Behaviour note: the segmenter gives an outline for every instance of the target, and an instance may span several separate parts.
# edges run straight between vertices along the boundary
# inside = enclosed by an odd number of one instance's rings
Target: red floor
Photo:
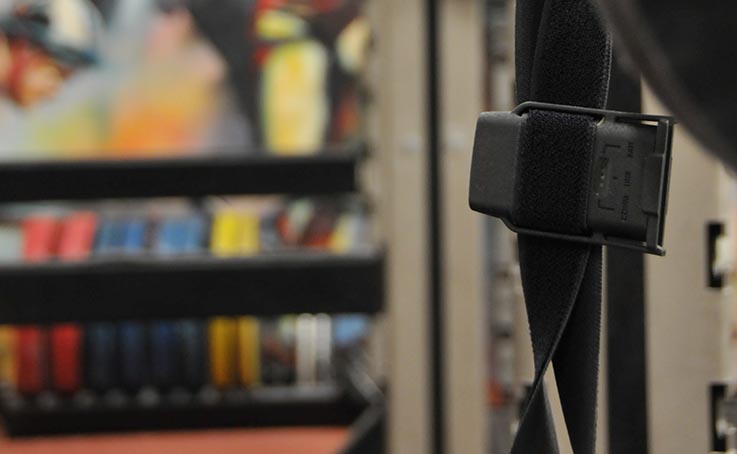
[[[149,433],[118,435],[107,435],[19,439],[10,440],[0,436],[0,453],[7,454],[184,454],[334,454],[346,439],[347,431],[342,428],[314,429],[223,430],[213,431]]]

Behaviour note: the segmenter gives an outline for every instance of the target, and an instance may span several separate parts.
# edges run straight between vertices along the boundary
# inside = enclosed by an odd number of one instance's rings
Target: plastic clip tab
[[[663,237],[670,169],[673,128],[676,122],[672,117],[640,114],[531,102],[525,102],[511,112],[484,112],[478,119],[472,160],[469,199],[472,210],[500,218],[512,230],[518,233],[562,240],[627,248],[658,255],[664,255]],[[515,201],[518,158],[520,139],[529,110],[543,110],[591,117],[596,121],[590,173],[590,191],[588,197],[586,217],[587,231],[582,234],[570,234],[551,231],[526,228],[511,221]]]

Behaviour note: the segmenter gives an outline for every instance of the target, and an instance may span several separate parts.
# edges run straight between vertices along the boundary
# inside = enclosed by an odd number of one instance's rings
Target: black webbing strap
[[[558,452],[555,430],[543,384],[543,375],[552,361],[571,444],[576,454],[590,454],[595,452],[598,367],[601,304],[601,247],[519,235],[519,259],[534,353],[535,377],[512,449],[513,454],[545,454]],[[611,55],[610,41],[593,5],[587,0],[518,0],[516,23],[516,69],[518,102],[534,101],[594,108],[606,107]],[[514,217],[515,224],[574,234],[585,231],[594,120],[585,116],[532,110],[522,130]]]

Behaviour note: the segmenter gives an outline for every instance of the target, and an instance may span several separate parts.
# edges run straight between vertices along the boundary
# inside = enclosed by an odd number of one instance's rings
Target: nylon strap
[[[595,453],[597,387],[601,307],[602,247],[520,235],[518,243],[521,273],[534,354],[535,376],[512,449],[512,454],[558,454],[558,443],[542,377],[552,361],[569,436],[575,454],[591,454]],[[516,73],[518,102],[535,101],[604,109],[607,97],[611,56],[611,43],[593,5],[587,0],[518,0],[516,22]],[[579,116],[531,111],[522,133],[519,182],[515,216],[517,225],[559,230],[564,233],[578,233],[585,228],[589,168],[593,143],[593,119]]]

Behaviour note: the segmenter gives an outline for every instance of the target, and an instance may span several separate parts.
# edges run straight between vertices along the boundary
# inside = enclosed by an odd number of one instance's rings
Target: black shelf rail
[[[261,152],[244,155],[231,152],[204,156],[155,159],[71,160],[10,162],[0,163],[0,203],[48,200],[80,200],[126,198],[170,197],[176,196],[197,197],[212,195],[268,194],[291,194],[314,195],[354,192],[357,188],[357,165],[365,154],[365,144],[352,144],[343,147],[327,149],[316,154],[300,156],[282,156]]]
[[[196,399],[183,403],[163,402],[155,405],[144,405],[134,400],[124,404],[111,405],[100,398],[95,404],[82,406],[70,398],[61,399],[54,407],[43,406],[30,399],[22,402],[4,400],[0,408],[7,433],[15,437],[56,434],[74,434],[147,430],[198,429],[233,427],[327,426],[346,426],[353,423],[366,406],[351,399],[336,387],[310,389],[282,388],[247,391],[209,403]]]
[[[169,259],[155,258],[114,258],[73,263],[8,264],[0,266],[0,323],[10,324],[100,321],[129,319],[142,320],[176,318],[195,318],[219,315],[276,315],[294,313],[376,313],[382,309],[384,293],[383,250],[368,248],[361,251],[338,255],[322,252],[294,252],[239,258],[198,257]]]

